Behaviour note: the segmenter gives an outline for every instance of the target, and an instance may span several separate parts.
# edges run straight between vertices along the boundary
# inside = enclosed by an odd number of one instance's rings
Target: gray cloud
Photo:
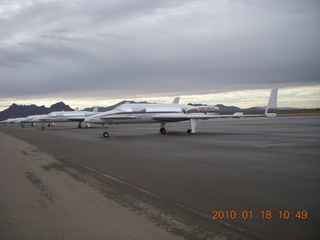
[[[7,97],[47,96],[54,95],[76,96],[83,95],[90,97],[102,95],[112,98],[130,97],[147,93],[157,94],[209,92],[213,90],[267,88],[274,86],[289,86],[310,85],[319,84],[320,68],[320,39],[319,2],[310,0],[276,1],[170,1],[125,0],[119,1],[93,1],[20,1],[0,2],[6,11],[0,12],[0,94],[2,98]],[[21,4],[19,8],[12,7],[12,3]]]

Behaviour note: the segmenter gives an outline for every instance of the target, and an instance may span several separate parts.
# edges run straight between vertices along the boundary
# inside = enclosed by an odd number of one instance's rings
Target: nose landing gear
[[[107,126],[104,126],[106,130],[103,134],[103,138],[107,138],[110,137],[110,134],[107,132],[108,128]]]

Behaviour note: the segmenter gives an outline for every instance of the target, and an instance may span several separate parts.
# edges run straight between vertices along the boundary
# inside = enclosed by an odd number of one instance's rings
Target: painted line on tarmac
[[[305,143],[315,142],[319,142],[320,140],[301,139],[291,139],[292,140],[297,140],[299,141],[287,142],[278,143],[262,145],[252,146],[255,148],[263,148],[274,147],[286,145],[291,145]],[[290,140],[290,139],[286,139],[289,140]]]

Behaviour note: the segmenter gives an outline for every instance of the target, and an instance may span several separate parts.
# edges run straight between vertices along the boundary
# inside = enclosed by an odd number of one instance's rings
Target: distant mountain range
[[[63,102],[59,102],[54,104],[48,108],[44,106],[38,106],[33,104],[31,105],[18,105],[14,103],[8,108],[1,112],[0,113],[0,121],[5,120],[9,118],[26,117],[30,115],[36,115],[47,114],[54,111],[74,111],[71,107]],[[226,106],[221,104],[215,105],[220,108],[220,113],[243,112],[250,112],[263,113],[265,107],[255,107],[244,109],[239,108],[235,106]],[[114,105],[107,107],[99,107],[99,112],[102,112],[111,110],[122,104],[127,103],[142,103],[146,104],[149,102],[142,102],[128,101],[124,100]],[[189,105],[198,106],[202,106],[206,104],[193,104],[189,103]],[[84,109],[82,110],[88,111],[92,111],[94,107]],[[291,110],[294,108],[281,108],[284,110]]]
[[[38,106],[33,104],[31,105],[18,105],[14,103],[7,109],[3,110],[5,111],[0,112],[0,121],[5,120],[9,118],[26,117],[30,115],[36,115],[47,114],[54,111],[72,111],[73,109],[68,105],[62,102],[58,102],[58,103],[52,105],[48,108],[44,106]]]

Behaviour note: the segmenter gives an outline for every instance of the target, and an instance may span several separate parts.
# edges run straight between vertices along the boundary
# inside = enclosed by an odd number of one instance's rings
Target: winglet
[[[179,104],[180,97],[176,97],[176,99],[175,97],[172,103],[175,104]]]
[[[95,106],[92,112],[98,112],[98,106]]]
[[[272,88],[269,99],[268,104],[266,109],[265,114],[267,117],[276,117],[277,115],[277,102],[278,88]]]

